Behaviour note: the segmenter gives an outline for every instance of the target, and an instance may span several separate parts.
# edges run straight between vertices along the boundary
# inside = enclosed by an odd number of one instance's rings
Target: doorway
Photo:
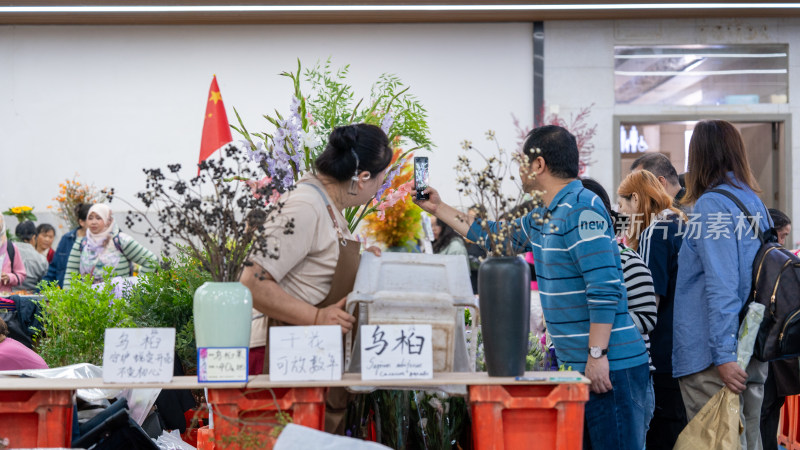
[[[734,119],[727,118],[740,132],[744,141],[751,169],[761,189],[760,197],[768,208],[776,208],[790,214],[791,196],[790,157],[786,149],[788,115],[779,117]],[[668,157],[679,174],[687,172],[688,147],[694,127],[699,119],[677,120],[650,120],[639,118],[625,118],[617,117],[615,121],[616,129],[617,156],[615,188],[623,178],[630,173],[630,167],[635,159],[649,152],[660,152]]]

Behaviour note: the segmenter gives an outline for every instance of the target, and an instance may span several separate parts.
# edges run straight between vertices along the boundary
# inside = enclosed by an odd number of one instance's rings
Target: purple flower
[[[293,95],[291,101],[290,105],[290,109],[292,113],[292,115],[297,116],[299,117],[300,103],[301,103],[299,99],[298,99],[294,96]]]
[[[382,121],[381,128],[388,136],[389,131],[392,126],[394,122],[394,118],[391,112],[387,112]]]
[[[380,187],[376,194],[376,199],[381,200],[382,196],[386,189],[390,187],[393,180],[399,173],[405,161],[406,160],[401,160],[396,163],[396,168],[387,174],[385,181]]]

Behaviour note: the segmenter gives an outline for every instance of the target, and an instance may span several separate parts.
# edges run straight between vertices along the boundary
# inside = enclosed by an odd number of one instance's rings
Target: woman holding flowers
[[[338,325],[345,334],[354,327],[357,319],[344,310],[346,297],[352,290],[360,257],[361,244],[353,239],[342,212],[345,208],[363,205],[374,196],[383,182],[393,154],[388,138],[381,128],[366,123],[336,127],[330,134],[327,146],[315,161],[316,174],[307,174],[298,181],[295,189],[283,195],[280,219],[265,224],[270,236],[269,248],[275,250],[275,254],[252,257],[240,280],[252,293],[255,311],[251,337],[250,364],[252,374],[269,370],[268,339],[268,327],[276,325]],[[334,400],[329,397],[326,424],[327,431],[337,431],[346,402],[344,397]]]
[[[26,278],[26,273],[20,252],[18,251],[13,243],[7,240],[7,230],[5,221],[0,215],[0,294],[8,294],[14,291],[16,287],[22,284]]]
[[[96,282],[102,282],[106,269],[111,267],[113,277],[124,277],[132,275],[133,263],[141,265],[141,271],[146,272],[152,271],[155,267],[156,259],[152,252],[144,247],[127,234],[121,232],[113,219],[110,208],[104,204],[95,204],[89,210],[87,217],[87,225],[86,236],[80,240],[76,240],[69,255],[64,283],[64,289],[68,289],[72,279],[77,274],[82,275],[91,274]]]

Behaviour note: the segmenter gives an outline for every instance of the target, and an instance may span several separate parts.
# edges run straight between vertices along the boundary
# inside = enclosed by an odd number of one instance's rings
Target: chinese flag
[[[200,151],[198,164],[212,155],[218,149],[233,141],[233,140],[226,113],[215,74],[211,83],[204,121]]]

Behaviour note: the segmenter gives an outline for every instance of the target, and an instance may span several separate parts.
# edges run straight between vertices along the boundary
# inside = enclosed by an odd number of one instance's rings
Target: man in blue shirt
[[[644,342],[628,314],[626,294],[618,248],[606,209],[601,201],[578,180],[579,154],[574,136],[562,127],[546,126],[533,129],[522,147],[530,162],[519,168],[525,191],[541,190],[546,207],[536,209],[519,220],[519,230],[512,239],[517,252],[533,251],[545,321],[554,344],[559,362],[584,373],[591,382],[590,399],[585,408],[586,441],[592,449],[641,449],[644,445],[646,392],[649,381],[648,357]],[[487,234],[479,220],[461,213],[443,202],[435,189],[428,188],[429,200],[416,202],[425,210],[473,241],[487,245]],[[488,222],[486,229],[497,230],[497,223]],[[550,217],[546,223],[537,223],[536,217]]]

